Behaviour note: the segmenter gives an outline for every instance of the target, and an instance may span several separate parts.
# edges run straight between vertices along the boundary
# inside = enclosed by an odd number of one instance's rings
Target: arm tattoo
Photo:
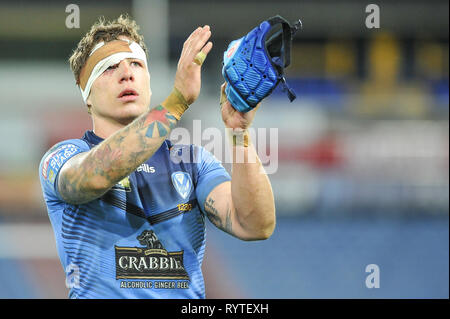
[[[166,109],[160,105],[152,110],[152,114],[147,117],[145,123],[148,128],[146,132],[146,136],[151,138],[155,137],[159,137],[166,136],[170,130],[174,127],[177,121],[175,117],[169,113]]]
[[[209,198],[205,203],[205,210],[209,219],[215,226],[224,231],[232,235],[234,235],[232,227],[231,214],[231,210],[228,203],[225,215],[226,216],[221,215],[219,211],[216,208],[214,204],[216,202],[211,198]]]
[[[71,166],[64,173],[59,175],[57,183],[58,189],[63,199],[70,203],[83,203],[99,197],[118,182],[130,174],[141,164],[150,158],[159,148],[176,124],[178,120],[163,107],[160,105],[147,112],[125,127],[115,133],[88,152],[83,156],[78,156],[69,162]],[[101,181],[102,187],[92,187],[92,180]]]
[[[207,215],[211,222],[218,227],[221,228],[222,224],[221,220],[219,216],[219,212],[217,210],[214,206],[214,200],[211,198],[209,198],[205,203],[205,210],[207,213]]]

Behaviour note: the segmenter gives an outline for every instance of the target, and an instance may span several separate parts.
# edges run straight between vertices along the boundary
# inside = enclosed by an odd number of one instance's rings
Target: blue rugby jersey
[[[154,155],[126,178],[114,186],[103,196],[87,203],[78,205],[68,204],[61,199],[56,186],[57,175],[66,161],[78,153],[88,151],[103,140],[91,131],[87,131],[82,139],[66,140],[55,145],[43,156],[39,169],[40,180],[51,223],[54,231],[59,257],[66,274],[66,284],[70,289],[69,298],[205,298],[205,289],[201,267],[205,246],[205,216],[203,209],[206,198],[215,186],[231,179],[228,173],[214,156],[203,148],[195,145],[173,145],[167,139]]]

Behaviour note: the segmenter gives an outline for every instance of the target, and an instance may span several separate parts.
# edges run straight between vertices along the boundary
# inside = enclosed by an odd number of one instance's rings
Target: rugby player
[[[218,160],[201,146],[189,145],[173,145],[167,138],[183,114],[199,95],[201,86],[201,64],[212,48],[210,26],[197,27],[184,42],[176,72],[172,93],[156,107],[150,107],[151,96],[150,75],[147,66],[147,49],[135,21],[124,15],[113,21],[98,20],[81,40],[69,60],[73,72],[89,114],[92,118],[93,128],[85,132],[83,137],[62,141],[51,148],[42,158],[39,170],[42,189],[56,241],[59,257],[66,274],[70,298],[205,298],[205,288],[201,268],[205,245],[205,215],[218,228],[242,240],[262,240],[270,237],[275,227],[275,208],[271,185],[248,135],[247,128],[251,125],[256,109],[244,114],[234,110],[224,95],[225,83],[221,88],[221,115],[226,128],[234,129],[238,136],[230,140],[234,156],[239,149],[243,152],[244,162],[233,161],[231,177]],[[219,108],[211,107],[207,112],[216,112]]]

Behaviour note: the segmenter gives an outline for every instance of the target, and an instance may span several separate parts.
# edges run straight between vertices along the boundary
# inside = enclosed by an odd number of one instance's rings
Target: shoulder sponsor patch
[[[78,153],[82,152],[81,148],[73,144],[66,144],[58,147],[46,156],[42,166],[42,173],[41,171],[43,177],[51,182],[53,182],[59,170],[66,161],[74,155]]]

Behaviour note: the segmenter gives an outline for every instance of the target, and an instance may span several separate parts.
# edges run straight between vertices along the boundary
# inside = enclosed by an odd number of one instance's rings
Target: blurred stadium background
[[[276,231],[269,240],[261,242],[241,242],[213,228],[209,222],[204,270],[208,298],[449,298],[449,33],[448,2],[439,0],[415,1],[296,0],[268,1],[217,0],[211,1],[138,0],[132,1],[28,1],[0,2],[0,182],[0,298],[67,298],[64,273],[57,255],[52,231],[44,205],[38,178],[38,161],[49,147],[63,139],[80,137],[91,123],[66,60],[81,37],[100,15],[112,20],[122,13],[129,13],[140,24],[150,51],[150,71],[152,76],[153,104],[163,99],[172,86],[178,57],[184,40],[196,26],[208,24],[212,27],[214,47],[204,65],[202,94],[181,122],[181,127],[192,128],[193,120],[201,119],[202,128],[214,127],[223,128],[218,107],[222,55],[229,41],[240,37],[268,17],[279,14],[291,21],[301,18],[305,27],[296,36],[292,52],[292,64],[287,71],[287,78],[299,96],[292,104],[279,89],[266,100],[257,115],[254,128],[278,128],[278,150],[273,155],[279,167],[270,177],[275,194],[278,218]],[[380,29],[367,29],[365,6],[375,2],[380,8]],[[67,29],[65,8],[72,2],[80,7],[80,28]],[[380,288],[367,289],[365,267],[376,263],[380,270]]]

